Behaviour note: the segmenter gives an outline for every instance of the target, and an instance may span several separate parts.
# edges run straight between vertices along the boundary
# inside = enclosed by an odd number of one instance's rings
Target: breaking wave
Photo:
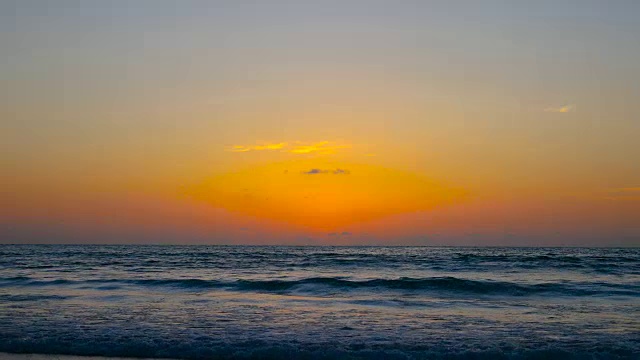
[[[63,279],[39,280],[26,277],[0,278],[0,287],[13,286],[33,287],[44,286],[76,286],[110,290],[116,289],[121,286],[168,287],[189,290],[224,289],[228,290],[268,292],[279,293],[293,291],[322,293],[324,291],[370,290],[375,291],[388,290],[438,292],[468,294],[478,294],[512,296],[522,296],[549,293],[572,296],[613,295],[640,296],[640,285],[595,283],[546,283],[528,284],[489,280],[474,280],[450,277],[411,278],[355,280],[331,277],[313,277],[295,280],[235,280],[231,281],[196,279],[107,279],[73,280]]]

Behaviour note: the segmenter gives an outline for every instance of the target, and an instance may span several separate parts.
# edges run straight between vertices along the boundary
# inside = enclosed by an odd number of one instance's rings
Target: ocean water
[[[640,359],[640,249],[554,248],[357,247],[159,246],[1,245],[0,250],[0,352],[203,359]]]

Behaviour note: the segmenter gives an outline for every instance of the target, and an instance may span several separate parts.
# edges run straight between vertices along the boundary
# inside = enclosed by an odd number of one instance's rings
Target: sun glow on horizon
[[[399,214],[427,210],[461,200],[466,196],[464,191],[443,186],[417,174],[376,166],[326,160],[308,159],[287,161],[257,166],[216,176],[207,181],[189,195],[195,198],[236,213],[282,222],[317,230],[335,230],[348,225],[365,222]]]

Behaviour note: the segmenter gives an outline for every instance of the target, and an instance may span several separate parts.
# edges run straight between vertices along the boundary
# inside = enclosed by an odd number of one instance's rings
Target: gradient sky
[[[623,1],[47,1],[12,0],[0,2],[0,112],[0,243],[169,243],[501,245],[640,245],[640,1]]]

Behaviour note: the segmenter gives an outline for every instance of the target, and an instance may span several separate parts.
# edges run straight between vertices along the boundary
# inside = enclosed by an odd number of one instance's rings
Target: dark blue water
[[[640,359],[640,249],[362,247],[133,246],[48,246],[0,245],[0,352],[210,359]]]

